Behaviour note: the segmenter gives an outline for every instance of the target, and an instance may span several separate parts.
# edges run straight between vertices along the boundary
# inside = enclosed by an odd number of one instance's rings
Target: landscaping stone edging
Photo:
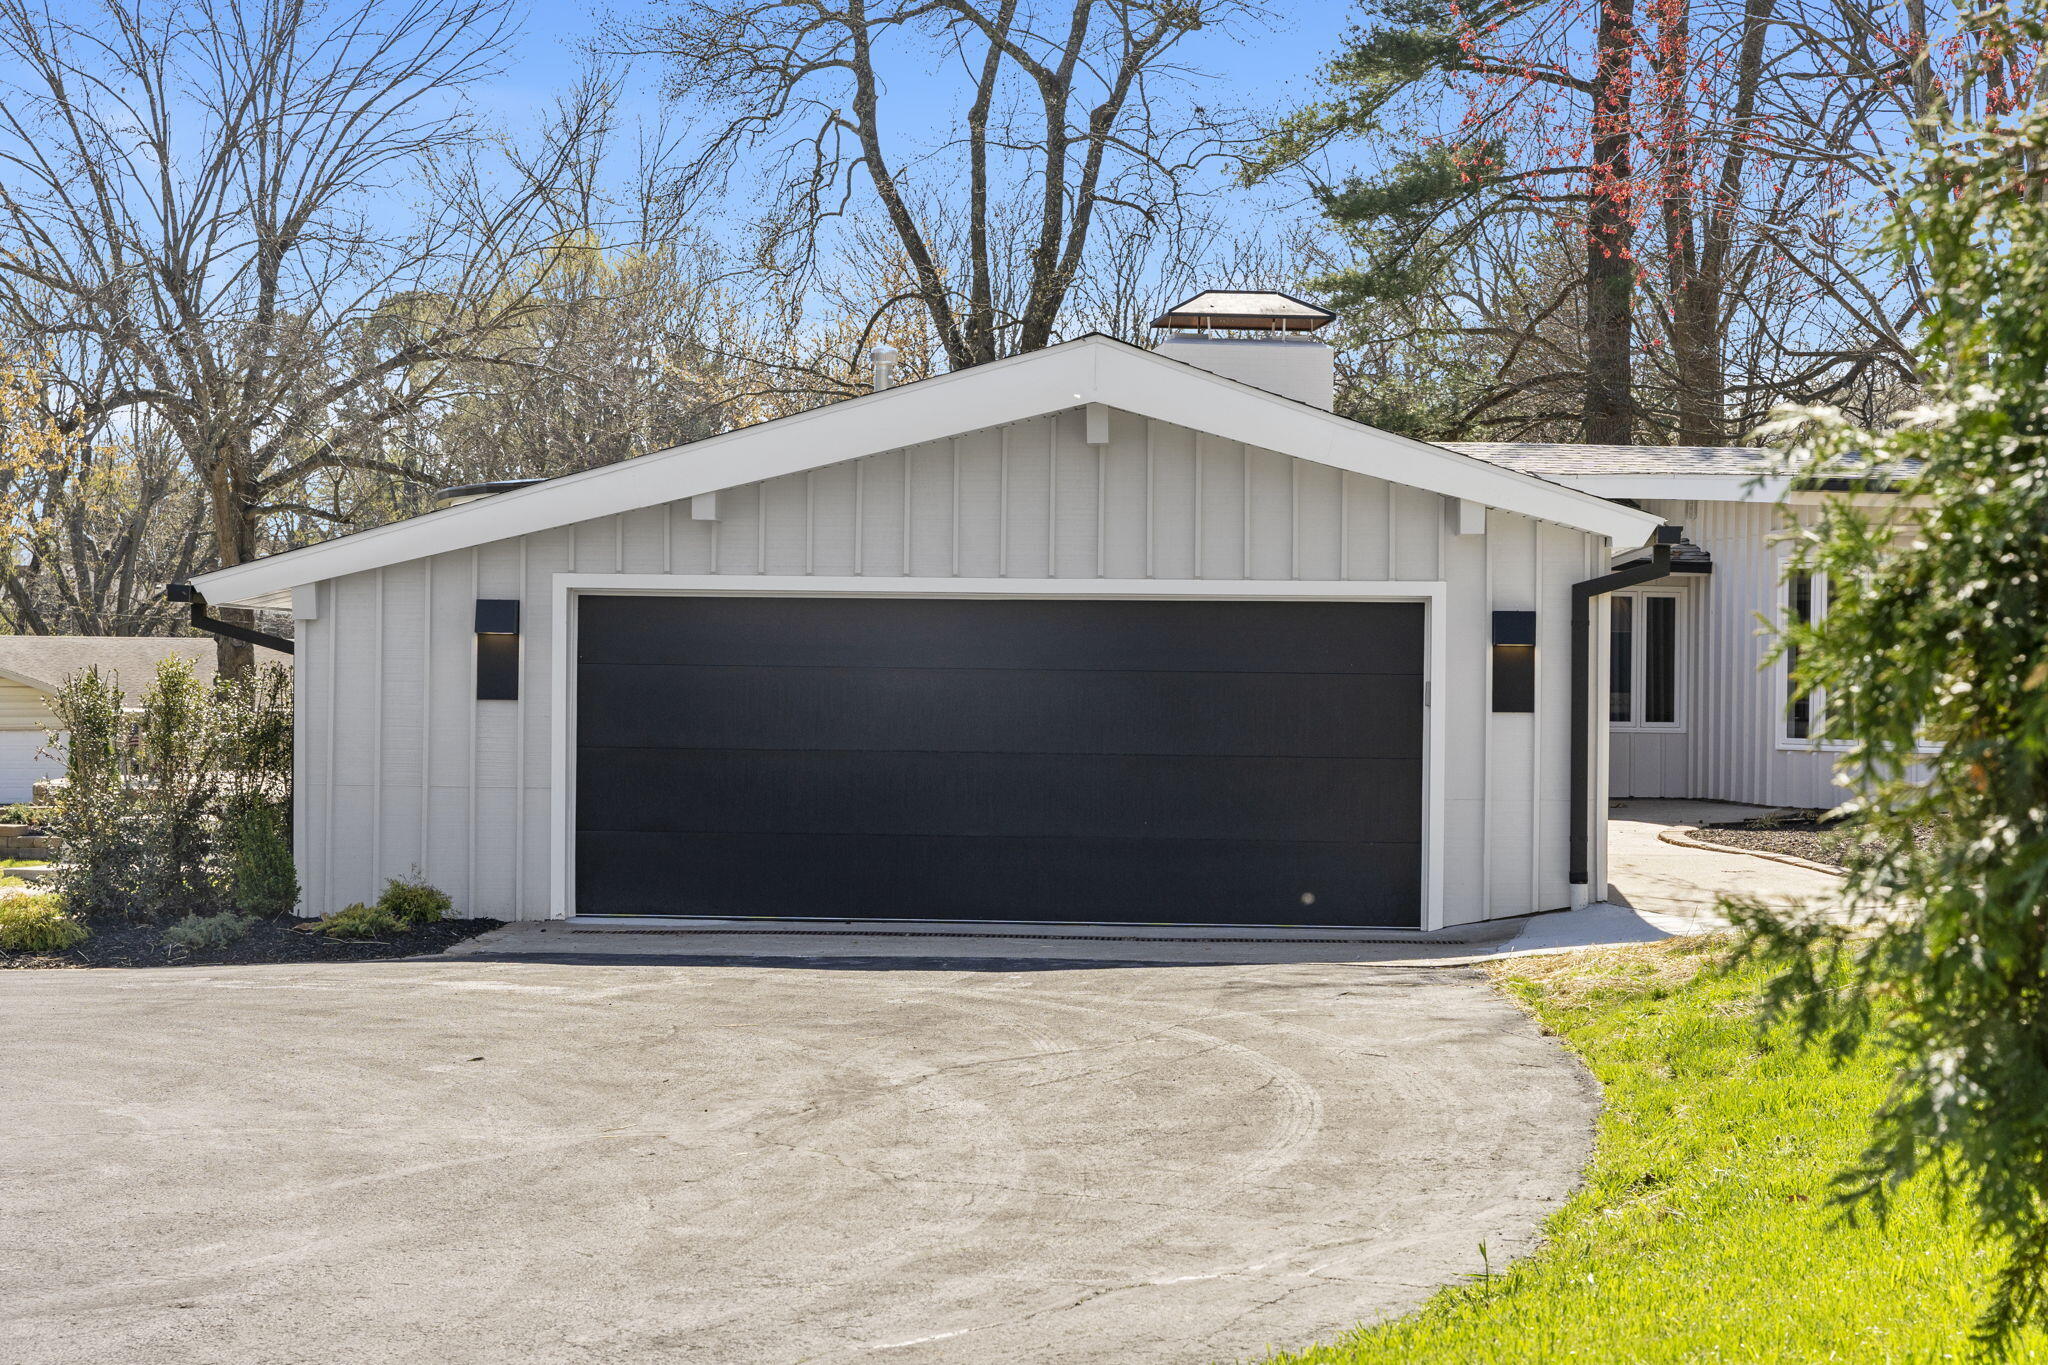
[[[1697,827],[1674,826],[1660,829],[1657,836],[1662,842],[1685,848],[1750,856],[1818,872],[1839,878],[1846,876],[1843,869],[1833,865],[1803,858],[1796,855],[1753,849],[1701,840],[1690,837],[1698,832]]]

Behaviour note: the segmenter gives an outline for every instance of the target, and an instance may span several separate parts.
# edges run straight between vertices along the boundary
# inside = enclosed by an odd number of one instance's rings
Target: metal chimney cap
[[[1210,290],[1198,294],[1168,310],[1150,324],[1155,329],[1192,330],[1225,329],[1312,332],[1336,320],[1336,313],[1279,291],[1228,291]]]

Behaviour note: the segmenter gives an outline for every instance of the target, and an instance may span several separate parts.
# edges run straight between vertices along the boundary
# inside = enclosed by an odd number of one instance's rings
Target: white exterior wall
[[[1078,409],[718,492],[715,520],[698,520],[684,500],[317,584],[317,618],[298,621],[298,846],[305,913],[328,913],[414,868],[452,895],[461,914],[544,919],[550,904],[552,582],[558,573],[868,576],[997,580],[1074,578],[1445,582],[1449,637],[1442,675],[1431,679],[1431,705],[1447,708],[1442,860],[1446,924],[1567,906],[1569,587],[1605,566],[1605,539],[1494,509],[1484,535],[1456,536],[1442,497],[1113,411],[1108,446],[1091,447]],[[518,702],[477,702],[472,694],[473,604],[478,597],[522,600],[522,683]],[[1488,705],[1490,610],[1538,611],[1538,712],[1495,716]],[[1595,886],[1604,886],[1603,853],[1596,840]]]
[[[1677,680],[1678,729],[1627,728],[1610,725],[1610,795],[1615,798],[1675,798],[1695,796],[1693,753],[1700,722],[1702,696],[1697,672],[1708,575],[1675,575],[1641,586],[1680,593],[1677,646],[1680,674]],[[1595,687],[1604,720],[1607,702],[1605,664]],[[1603,643],[1607,640],[1609,599],[1602,599],[1598,626]]]
[[[1685,526],[1687,537],[1713,555],[1713,573],[1690,578],[1689,660],[1684,671],[1690,699],[1688,724],[1682,736],[1660,736],[1665,752],[1650,756],[1642,734],[1617,731],[1611,739],[1618,757],[1627,746],[1635,766],[1615,769],[1613,791],[1639,796],[1684,796],[1775,806],[1830,808],[1848,794],[1834,780],[1835,752],[1784,743],[1785,685],[1782,665],[1764,666],[1770,642],[1760,618],[1777,620],[1784,550],[1776,541],[1785,524],[1786,509],[1775,504],[1698,501],[1647,503],[1643,506]],[[1683,772],[1683,782],[1665,781],[1655,790],[1646,789],[1658,769]],[[1797,516],[1811,518],[1815,509],[1792,509]],[[1671,753],[1674,739],[1682,743],[1683,755]]]
[[[63,760],[43,751],[47,743],[46,727],[54,721],[43,693],[9,679],[0,679],[0,803],[29,802],[35,782],[63,774]]]
[[[44,694],[11,679],[0,678],[0,731],[34,730],[40,732],[51,723],[53,717]]]

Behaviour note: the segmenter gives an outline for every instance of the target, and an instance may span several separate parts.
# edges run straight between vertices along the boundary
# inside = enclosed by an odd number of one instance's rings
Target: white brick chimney
[[[1324,410],[1332,410],[1334,399],[1334,352],[1326,345],[1311,338],[1280,335],[1268,338],[1247,339],[1193,336],[1169,336],[1155,347],[1158,354]]]

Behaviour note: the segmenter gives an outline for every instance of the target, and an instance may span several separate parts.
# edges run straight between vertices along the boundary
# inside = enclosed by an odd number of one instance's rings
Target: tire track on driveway
[[[1597,1097],[1579,1065],[1473,971],[1303,963],[975,971],[440,960],[158,971],[22,972],[0,975],[0,1037],[15,1079],[0,1107],[0,1333],[33,1365],[370,1360],[478,1365],[691,1360],[694,1365],[1015,1360],[1041,1365],[1187,1365],[1330,1337],[1356,1321],[1401,1312],[1474,1267],[1481,1238],[1499,1259],[1527,1249],[1588,1154]]]

